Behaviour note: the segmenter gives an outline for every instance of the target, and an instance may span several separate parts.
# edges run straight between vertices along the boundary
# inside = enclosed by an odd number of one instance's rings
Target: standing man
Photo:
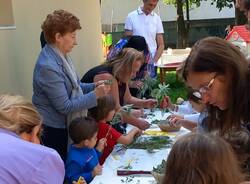
[[[125,34],[126,36],[133,35],[137,35],[142,36],[145,38],[148,45],[152,57],[152,61],[149,64],[153,65],[157,63],[158,60],[161,56],[164,49],[164,43],[163,34],[164,32],[162,22],[159,16],[154,12],[153,11],[157,5],[157,4],[159,0],[143,0],[143,6],[140,7],[136,10],[128,14],[125,24]],[[155,74],[150,73],[151,77],[155,77],[156,76],[156,72],[153,73]]]

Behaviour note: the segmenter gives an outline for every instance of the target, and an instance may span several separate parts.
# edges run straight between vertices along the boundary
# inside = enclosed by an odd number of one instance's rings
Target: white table
[[[155,150],[155,153],[150,153],[145,150],[139,149],[121,149],[121,146],[117,145],[111,154],[106,160],[103,166],[103,171],[102,175],[95,177],[91,184],[127,184],[125,183],[134,184],[157,184],[152,175],[141,175],[121,176],[117,176],[117,170],[123,170],[124,166],[131,165],[133,170],[151,171],[155,165],[155,167],[162,162],[162,159],[166,159],[168,154],[169,154],[170,148],[166,148],[159,150]],[[185,134],[190,131],[182,127],[181,130],[177,132],[173,133],[169,133],[169,137],[174,141],[178,136]],[[150,122],[155,119],[163,119],[167,117],[170,113],[165,113],[162,118],[160,111],[155,112],[155,117],[146,120]],[[157,133],[160,129],[153,124],[149,130]],[[131,129],[130,125],[127,129]]]

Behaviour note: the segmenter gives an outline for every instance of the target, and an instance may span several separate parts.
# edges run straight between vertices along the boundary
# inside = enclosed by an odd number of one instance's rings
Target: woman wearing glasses
[[[208,37],[197,42],[193,47],[183,67],[183,76],[188,86],[197,92],[200,93],[203,103],[207,104],[208,115],[203,122],[204,126],[209,133],[215,131],[222,136],[227,135],[243,129],[247,131],[248,127],[247,123],[250,122],[250,85],[250,76],[249,65],[243,54],[242,54],[238,48],[225,40],[215,37]],[[250,150],[244,150],[242,151],[250,153]],[[250,164],[245,165],[248,169]]]

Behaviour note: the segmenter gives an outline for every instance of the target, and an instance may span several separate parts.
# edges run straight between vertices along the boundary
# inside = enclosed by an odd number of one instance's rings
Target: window
[[[12,1],[10,0],[0,0],[0,29],[15,29],[13,13],[12,6]]]

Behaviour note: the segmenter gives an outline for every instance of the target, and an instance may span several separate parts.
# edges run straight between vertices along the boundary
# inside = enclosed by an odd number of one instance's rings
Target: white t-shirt
[[[128,30],[133,32],[133,35],[137,35],[142,36],[144,37],[149,47],[149,49],[153,57],[154,57],[155,53],[157,49],[156,36],[156,34],[160,33],[164,33],[162,22],[160,18],[155,12],[151,12],[151,13],[147,15],[142,11],[142,7],[139,7],[138,9],[128,14],[128,15],[125,22],[125,30]]]
[[[196,112],[192,107],[192,106],[189,101],[186,101],[184,104],[180,105],[178,105],[178,109],[177,113],[183,115],[185,121],[186,120],[195,122],[199,122],[198,121],[200,114],[201,113]]]

